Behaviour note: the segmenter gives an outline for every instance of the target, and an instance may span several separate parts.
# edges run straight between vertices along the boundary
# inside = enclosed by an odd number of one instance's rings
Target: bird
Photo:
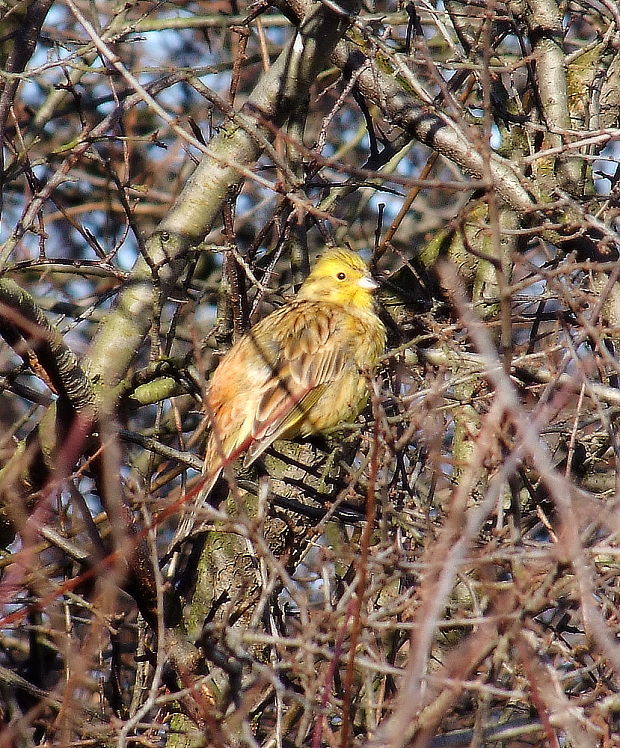
[[[367,401],[367,384],[364,372],[375,366],[386,348],[386,328],[377,313],[374,292],[378,286],[365,262],[358,254],[347,248],[332,248],[323,253],[293,299],[268,315],[237,340],[220,361],[207,387],[204,409],[210,428],[204,459],[205,481],[193,505],[185,508],[170,549],[176,548],[193,533],[195,506],[205,502],[222,472],[223,466],[244,452],[246,466],[257,460],[274,441],[330,433],[357,416]]]

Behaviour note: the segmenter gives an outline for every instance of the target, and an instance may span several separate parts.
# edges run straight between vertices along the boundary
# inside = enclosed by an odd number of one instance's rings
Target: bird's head
[[[303,284],[299,291],[297,298],[313,301],[325,301],[344,305],[350,308],[359,309],[372,309],[373,303],[372,293],[379,286],[371,276],[367,265],[356,253],[344,248],[328,250],[319,258],[312,271]]]

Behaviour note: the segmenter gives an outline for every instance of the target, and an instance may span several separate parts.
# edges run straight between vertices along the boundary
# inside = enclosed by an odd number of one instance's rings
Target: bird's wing
[[[286,318],[286,326],[273,326],[278,347],[278,354],[271,376],[264,382],[252,426],[252,442],[246,453],[245,464],[252,464],[274,441],[286,434],[293,435],[301,429],[304,421],[312,418],[311,410],[324,393],[327,387],[341,376],[347,366],[347,354],[348,346],[332,307],[313,302],[300,302],[294,309],[288,308]],[[311,422],[306,429],[309,433],[314,431]],[[255,345],[260,346],[258,338]]]
[[[331,383],[339,379],[347,367],[349,348],[354,336],[347,334],[342,324],[343,310],[324,303],[302,301],[288,305],[270,315],[252,329],[243,340],[242,346],[230,352],[240,360],[228,360],[230,365],[217,370],[208,396],[212,415],[220,427],[219,441],[211,438],[208,443],[205,457],[206,481],[195,498],[185,510],[168,552],[172,559],[168,574],[172,576],[180,560],[179,548],[195,529],[196,507],[203,505],[221,473],[223,458],[242,446],[230,432],[239,431],[237,420],[247,413],[252,422],[250,430],[241,429],[241,441],[251,440],[246,451],[245,463],[250,465],[277,439],[286,434],[293,436],[299,433],[303,421],[311,418],[311,410]],[[240,413],[227,421],[225,416],[238,406]],[[243,369],[241,361],[253,360],[253,366]]]

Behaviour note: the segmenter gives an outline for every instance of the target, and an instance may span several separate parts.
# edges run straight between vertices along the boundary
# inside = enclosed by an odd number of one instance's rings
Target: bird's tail
[[[182,553],[182,547],[192,536],[198,532],[200,526],[197,522],[197,517],[200,509],[207,501],[222,472],[223,466],[223,458],[218,455],[213,440],[209,439],[205,456],[205,471],[203,475],[203,482],[196,487],[195,494],[184,505],[180,519],[173,538],[168,548],[165,559],[171,558],[166,575],[167,579],[172,580],[176,575]]]
[[[230,440],[226,440],[224,435],[217,434],[212,429],[206,448],[204,462],[204,481],[196,490],[195,497],[190,497],[186,504],[178,526],[165,558],[171,559],[166,576],[167,580],[173,580],[177,572],[183,544],[199,531],[196,525],[196,516],[199,510],[206,502],[225,467],[230,464],[252,444],[254,437],[249,435],[241,441],[231,445]]]

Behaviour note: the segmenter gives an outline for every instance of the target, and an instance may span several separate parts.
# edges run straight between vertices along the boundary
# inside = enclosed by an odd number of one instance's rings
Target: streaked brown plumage
[[[293,300],[269,315],[238,340],[221,360],[209,384],[204,408],[212,428],[205,453],[205,470],[209,476],[200,494],[200,502],[204,501],[220,474],[222,461],[245,449],[245,464],[253,463],[275,440],[328,432],[356,417],[366,400],[366,381],[362,370],[375,366],[385,347],[385,328],[375,311],[372,293],[377,284],[372,280],[366,265],[358,255],[346,249],[329,250],[321,257]],[[187,509],[175,538],[174,545],[188,535],[193,524],[191,507]]]

